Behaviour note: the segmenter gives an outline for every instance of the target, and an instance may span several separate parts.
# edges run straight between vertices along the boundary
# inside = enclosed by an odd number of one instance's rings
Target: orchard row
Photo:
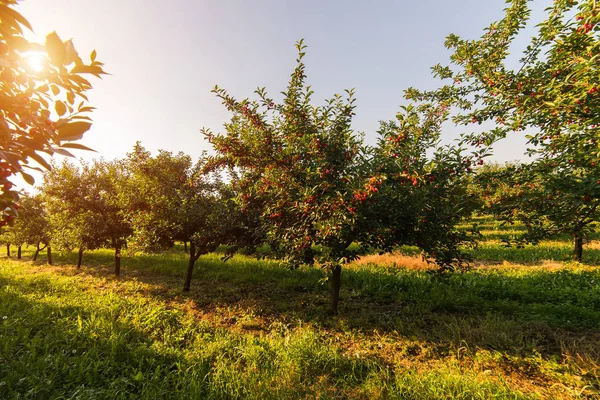
[[[180,240],[191,245],[185,289],[189,288],[195,260],[225,243],[233,250],[268,244],[273,254],[293,267],[317,262],[331,271],[332,311],[336,312],[342,266],[368,250],[389,251],[400,245],[418,246],[428,260],[447,270],[463,267],[468,261],[461,249],[475,242],[478,234],[455,228],[484,203],[488,211],[507,221],[522,220],[528,228],[525,243],[563,231],[573,235],[576,259],[581,261],[584,236],[598,218],[600,197],[600,71],[598,67],[600,7],[593,1],[555,0],[514,70],[508,56],[515,38],[522,34],[530,13],[528,0],[510,0],[503,19],[491,24],[479,40],[465,40],[450,34],[445,43],[452,53],[450,66],[435,65],[432,71],[444,84],[429,92],[409,87],[404,95],[410,102],[392,120],[381,122],[377,146],[366,146],[351,124],[355,109],[354,91],[334,96],[322,105],[314,105],[312,88],[306,83],[304,41],[297,42],[298,60],[281,101],[270,97],[264,88],[257,89],[255,98],[238,100],[219,86],[213,91],[232,115],[223,132],[201,131],[214,150],[194,164],[187,155],[162,152],[153,157],[138,144],[125,159],[112,162],[99,161],[79,168],[67,163],[46,174],[38,209],[46,210],[51,234],[37,243],[55,242],[58,247],[88,249],[111,245],[115,250],[115,273],[119,273],[121,249],[125,246],[155,252]],[[82,73],[102,74],[93,52],[88,66],[72,54],[72,45],[50,34],[45,47],[50,57],[50,78],[64,84],[39,85],[40,77],[27,82],[2,74],[2,90],[12,109],[1,110],[10,138],[0,176],[5,221],[10,222],[18,195],[11,190],[9,176],[21,171],[30,158],[47,167],[38,153],[64,152],[89,126],[82,114],[90,109],[73,101],[91,86],[77,77]],[[474,176],[496,142],[522,131],[527,133],[530,154],[535,156],[532,164],[483,169]],[[465,129],[458,142],[441,145],[443,127],[450,121]],[[46,98],[63,94],[67,99],[53,101],[54,112],[64,117],[51,121]],[[24,201],[22,222],[24,231],[36,225],[27,221]],[[8,55],[13,44],[6,39]],[[22,72],[17,60],[12,68]]]

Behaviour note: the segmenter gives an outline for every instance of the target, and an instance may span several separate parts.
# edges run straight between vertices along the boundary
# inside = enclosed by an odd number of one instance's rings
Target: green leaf
[[[46,40],[45,47],[50,59],[50,60],[54,65],[58,66],[62,66],[66,58],[67,52],[64,44],[55,31],[46,36]]]
[[[77,140],[81,139],[84,133],[90,129],[91,123],[87,122],[79,121],[68,123],[58,128],[58,138],[61,140]]]

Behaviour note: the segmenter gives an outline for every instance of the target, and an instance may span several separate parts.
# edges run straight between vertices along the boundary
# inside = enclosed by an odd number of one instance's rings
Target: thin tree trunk
[[[187,255],[188,251],[187,241],[182,242],[184,243],[184,251]]]
[[[20,259],[18,260],[22,259],[22,247],[20,246],[18,246],[17,257],[17,259]]]
[[[77,269],[80,269],[81,267],[84,250],[83,247],[80,247],[78,253],[78,258]]]
[[[582,234],[579,232],[575,234],[574,245],[574,261],[581,262],[582,262],[583,248],[583,238]]]
[[[337,265],[332,269],[331,286],[331,311],[333,315],[337,315],[338,311],[339,294],[340,290],[341,280],[341,265]]]
[[[6,249],[7,257],[11,257],[10,249],[10,245],[8,242],[6,245]]]
[[[48,265],[53,265],[52,258],[52,253],[51,246],[48,245],[47,248],[47,261]]]
[[[40,250],[39,243],[38,243],[36,247],[36,250],[33,257],[32,261],[36,261]]]
[[[117,247],[115,247],[115,270],[114,272],[117,277],[120,277],[121,259],[121,247],[119,246]]]
[[[36,247],[36,250],[33,257],[32,261],[36,261],[40,251],[42,251],[48,247],[48,245],[46,245],[42,247],[40,247],[40,243],[38,243]]]
[[[187,271],[183,290],[185,292],[189,292],[190,289],[193,272],[194,265],[198,257],[196,257],[196,252],[195,245],[193,241],[191,241],[190,244],[189,258]]]

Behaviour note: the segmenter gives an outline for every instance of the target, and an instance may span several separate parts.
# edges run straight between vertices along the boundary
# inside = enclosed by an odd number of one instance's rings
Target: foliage
[[[90,177],[85,175],[89,166],[85,165],[82,170],[70,162],[65,161],[61,166],[55,166],[44,175],[43,184],[41,188],[45,199],[52,231],[52,242],[58,249],[70,251],[76,248],[82,253],[86,250],[94,250],[106,244],[106,240],[103,235],[104,217],[98,203],[99,197],[92,193],[85,179]]]
[[[75,50],[72,40],[63,42],[55,32],[48,35],[44,46],[27,41],[23,36],[24,29],[33,30],[28,21],[13,8],[17,4],[16,0],[3,0],[0,4],[0,141],[0,206],[5,221],[16,215],[15,203],[18,199],[18,193],[12,189],[13,185],[9,178],[19,173],[31,185],[35,180],[26,172],[27,168],[39,169],[31,164],[32,161],[45,168],[51,168],[43,156],[55,154],[71,155],[67,149],[86,149],[86,147],[72,142],[81,138],[91,125],[88,113],[94,109],[87,105],[86,93],[92,86],[83,75],[90,74],[99,77],[103,74],[102,63],[96,60],[96,52],[91,52],[89,64],[84,63]],[[44,63],[37,68],[31,65],[37,61]]]
[[[123,193],[127,207],[125,214],[130,222],[133,230],[130,242],[135,248],[147,251],[156,251],[172,247],[176,240],[190,243],[188,270],[184,290],[189,290],[194,265],[200,256],[216,250],[222,244],[240,244],[239,230],[244,226],[237,206],[230,198],[234,195],[218,174],[213,174],[203,171],[205,162],[202,157],[193,167],[190,157],[181,153],[176,155],[162,150],[155,158],[138,143],[124,161],[128,174]]]
[[[174,154],[161,150],[155,158],[137,142],[132,152],[128,154],[123,162],[127,172],[126,188],[122,191],[126,205],[126,215],[132,226],[133,232],[129,242],[131,248],[149,252],[164,250],[173,246],[175,240],[189,240],[189,236],[184,238],[179,222],[183,219],[178,213],[181,203],[180,192],[184,186],[189,186],[191,182],[189,174],[192,164],[191,157],[182,153]],[[182,217],[189,218],[190,214]]]
[[[353,93],[348,91],[346,100],[338,95],[319,108],[311,104],[312,90],[305,84],[304,45],[300,41],[297,45],[299,56],[283,101],[279,104],[267,96],[265,89],[256,90],[260,101],[243,100],[238,102],[224,90],[217,87],[214,91],[234,117],[226,126],[226,133],[220,134],[204,131],[205,136],[213,145],[217,153],[211,160],[212,166],[225,166],[239,170],[234,188],[239,190],[239,200],[243,210],[258,204],[262,222],[266,228],[268,241],[279,255],[293,265],[313,262],[312,244],[322,244],[334,250],[324,261],[337,262],[341,259],[349,260],[355,257],[345,249],[356,236],[355,227],[354,192],[366,182],[360,171],[363,161],[362,140],[351,130],[350,123],[355,109]]]
[[[502,167],[496,166],[483,169],[477,176],[476,183],[481,187],[482,195],[487,212],[491,212],[497,217],[509,223],[519,221],[525,224],[528,232],[521,239],[527,242],[537,243],[540,239],[562,233],[568,233],[573,239],[575,244],[574,257],[575,261],[581,261],[583,239],[590,233],[593,223],[600,219],[600,187],[581,169],[558,170],[551,168],[544,168],[547,164],[536,162],[531,164],[513,164]]]
[[[526,25],[530,12],[527,0],[508,0],[509,5],[503,19],[490,25],[480,40],[464,40],[455,35],[448,35],[445,45],[453,51],[451,61],[455,67],[436,65],[433,69],[435,76],[452,82],[435,91],[421,91],[411,88],[405,93],[409,99],[435,99],[457,108],[455,122],[466,126],[490,121],[495,123],[494,128],[480,136],[472,135],[474,143],[493,140],[506,136],[510,132],[532,127],[539,129],[528,138],[533,147],[530,151],[546,158],[551,156],[565,166],[574,155],[578,166],[586,167],[599,158],[597,143],[600,120],[597,111],[600,97],[598,61],[600,30],[597,25],[600,9],[594,0],[575,1],[559,0],[546,10],[549,17],[538,26],[538,34],[532,38],[516,68],[511,68],[510,47]]]
[[[132,228],[124,216],[123,188],[125,188],[126,176],[118,161],[108,162],[97,160],[89,164],[83,162],[81,169],[67,162],[47,172],[45,176],[43,191],[48,200],[49,208],[52,212],[52,221],[58,245],[63,248],[95,249],[101,246],[108,246],[115,249],[115,271],[118,275],[120,260],[120,251],[131,234]]]
[[[29,244],[36,247],[36,251],[33,257],[35,261],[39,252],[50,245],[52,234],[49,220],[43,196],[39,195],[30,195],[26,194],[21,196],[19,212],[20,216],[14,225],[9,228],[9,238],[12,244],[19,246],[25,244]]]
[[[492,127],[482,133],[468,135],[466,139],[476,146],[489,145],[514,131],[533,129],[527,136],[530,147],[528,153],[537,157],[531,166],[520,168],[517,175],[504,174],[505,183],[496,183],[510,189],[498,200],[497,207],[518,214],[529,225],[532,238],[558,231],[570,231],[576,242],[576,249],[580,247],[585,226],[597,217],[597,205],[600,199],[600,121],[598,115],[600,96],[600,70],[597,65],[600,52],[600,6],[593,0],[576,1],[559,0],[547,9],[547,19],[538,25],[538,32],[524,51],[516,67],[510,68],[515,63],[509,56],[511,47],[526,25],[530,12],[527,0],[510,0],[503,19],[490,25],[480,40],[464,40],[453,34],[447,37],[446,47],[453,51],[451,58],[452,66],[436,65],[433,69],[435,76],[453,82],[433,91],[408,90],[405,95],[410,99],[438,101],[457,110],[453,120],[460,125],[484,124],[481,128]],[[581,259],[580,250],[575,250],[575,259]]]
[[[480,163],[486,153],[486,148],[465,156],[460,146],[440,146],[441,125],[447,119],[447,107],[423,104],[418,106],[403,107],[403,111],[397,115],[396,121],[382,122],[379,133],[380,139],[374,156],[375,169],[386,178],[378,189],[372,186],[366,189],[377,193],[363,206],[361,216],[367,223],[363,230],[364,242],[384,251],[392,251],[397,245],[417,245],[423,252],[425,257],[430,259],[443,269],[451,269],[465,266],[469,259],[462,251],[461,246],[473,244],[477,236],[475,231],[456,230],[456,225],[470,216],[477,206],[476,199],[469,195],[464,181],[472,171],[472,165]]]
[[[227,167],[236,170],[238,179],[233,182],[242,211],[257,209],[269,243],[276,254],[294,267],[314,262],[315,254],[311,245],[322,245],[325,250],[321,255],[321,262],[333,270],[332,310],[336,311],[339,288],[340,265],[356,258],[356,253],[347,247],[358,237],[356,212],[360,202],[357,193],[367,185],[379,185],[384,177],[370,175],[361,138],[351,130],[351,121],[355,108],[353,91],[348,90],[346,100],[337,94],[323,106],[311,105],[313,92],[306,82],[304,59],[306,46],[301,41],[296,44],[299,55],[283,100],[279,105],[269,98],[264,88],[256,91],[259,101],[244,100],[238,101],[218,86],[214,91],[234,117],[225,125],[226,133],[217,134],[204,130],[204,134],[214,147],[216,155],[210,159],[208,168]]]

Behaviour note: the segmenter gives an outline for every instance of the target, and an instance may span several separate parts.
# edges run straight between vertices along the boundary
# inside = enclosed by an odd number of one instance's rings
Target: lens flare
[[[43,71],[47,67],[48,63],[47,56],[43,53],[35,52],[31,52],[24,55],[25,67],[30,73],[39,73]]]

